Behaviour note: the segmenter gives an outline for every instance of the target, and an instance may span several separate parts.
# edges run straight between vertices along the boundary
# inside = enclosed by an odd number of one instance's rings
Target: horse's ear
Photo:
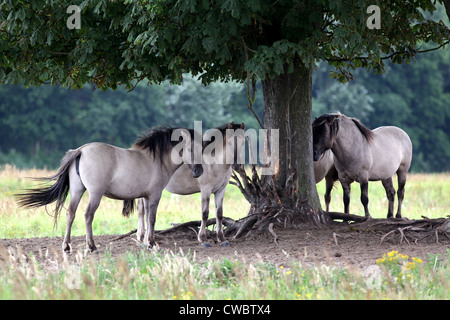
[[[329,125],[331,125],[340,117],[338,116],[335,115],[327,117],[327,121]]]
[[[191,136],[188,130],[184,129],[181,129],[181,136],[183,140],[189,142],[191,140]]]
[[[240,128],[243,129],[245,129],[245,124],[243,123],[242,122]]]

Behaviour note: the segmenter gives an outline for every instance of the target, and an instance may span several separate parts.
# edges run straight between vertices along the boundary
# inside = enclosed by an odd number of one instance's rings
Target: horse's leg
[[[361,203],[363,204],[365,213],[365,217],[368,219],[372,219],[371,218],[368,207],[369,200],[368,195],[368,181],[362,181],[361,183],[360,181],[361,193]]]
[[[228,246],[229,242],[225,239],[223,231],[223,226],[222,222],[223,218],[223,201],[225,192],[225,188],[224,188],[215,193],[216,216],[217,238],[221,246]]]
[[[348,214],[349,212],[350,198],[351,186],[351,182],[348,182],[344,180],[341,180],[341,184],[343,189],[343,196],[344,208],[344,212]]]
[[[88,195],[90,196],[89,203],[85,213],[86,236],[86,244],[90,250],[92,252],[96,250],[96,248],[93,237],[92,224],[94,217],[96,211],[100,203],[102,196],[103,195],[92,194]]]
[[[86,189],[82,182],[78,173],[77,173],[74,165],[73,164],[69,171],[69,181],[70,197],[70,201],[68,209],[66,215],[66,228],[65,235],[64,239],[62,243],[62,250],[65,252],[71,252],[71,229],[76,213],[79,203]]]
[[[208,190],[202,190],[201,193],[202,212],[202,216],[200,230],[198,234],[198,240],[201,244],[201,245],[205,247],[209,247],[210,245],[208,241],[207,243],[206,230],[206,224],[208,219],[209,213],[209,208],[210,198],[211,192]]]
[[[86,244],[90,250],[92,252],[96,250],[96,248],[93,237],[92,224],[94,217],[96,211],[101,202],[102,194],[93,193],[91,194],[90,192],[89,197],[89,203],[87,209],[85,213],[86,235]]]
[[[71,229],[76,213],[78,206],[82,196],[85,191],[84,187],[78,189],[70,189],[70,201],[68,209],[66,214],[67,218],[66,223],[66,230],[64,239],[62,245],[62,250],[65,252],[71,252],[71,245],[70,247],[71,240]]]
[[[142,199],[138,199],[137,204],[138,221],[137,236],[137,240],[142,243],[144,241],[145,229],[145,219],[144,200]]]
[[[334,185],[334,182],[339,179],[338,178],[337,170],[333,166],[331,170],[329,171],[325,177],[326,183],[326,190],[324,198],[325,198],[326,210],[328,213],[329,211],[329,207],[331,200],[331,192]]]
[[[162,190],[151,192],[150,198],[144,198],[144,205],[145,215],[147,226],[145,235],[144,244],[151,248],[156,244],[155,239],[154,227],[155,225],[157,210],[160,199],[161,198]]]
[[[405,188],[407,173],[406,171],[400,170],[398,172],[397,170],[398,184],[398,188],[397,192],[398,198],[398,208],[396,216],[396,218],[401,218],[402,216],[401,210],[402,202],[404,198]]]
[[[395,189],[393,185],[392,178],[392,177],[389,178],[381,181],[385,189],[389,204],[388,205],[388,211],[387,218],[392,218],[393,216],[394,205],[395,195]]]

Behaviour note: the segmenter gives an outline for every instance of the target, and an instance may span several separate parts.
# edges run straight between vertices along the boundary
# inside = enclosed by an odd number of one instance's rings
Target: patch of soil
[[[418,257],[425,260],[432,254],[445,254],[450,247],[450,241],[446,236],[441,236],[437,244],[435,236],[427,236],[416,242],[401,241],[400,235],[394,235],[380,239],[389,231],[369,229],[357,224],[334,223],[330,226],[318,228],[299,229],[295,228],[275,229],[277,241],[271,233],[264,233],[249,239],[230,239],[230,246],[222,247],[211,239],[211,247],[203,247],[198,244],[195,233],[191,231],[172,233],[168,235],[157,235],[156,239],[161,252],[176,252],[191,253],[197,261],[226,258],[231,260],[238,259],[249,263],[268,262],[287,267],[295,260],[305,265],[324,264],[332,264],[343,267],[348,266],[363,268],[376,263],[376,259],[380,258],[389,251],[396,250],[411,257]],[[42,267],[50,271],[55,270],[65,261],[79,262],[80,257],[84,258],[105,256],[104,252],[109,252],[111,256],[116,257],[123,255],[128,251],[135,253],[143,249],[135,240],[135,234],[113,241],[119,235],[104,235],[94,236],[98,250],[93,253],[86,253],[85,237],[72,237],[73,252],[68,255],[62,253],[61,249],[62,237],[51,237],[19,239],[0,239],[0,259],[6,248],[13,248],[15,252],[21,252],[28,255],[31,251]]]

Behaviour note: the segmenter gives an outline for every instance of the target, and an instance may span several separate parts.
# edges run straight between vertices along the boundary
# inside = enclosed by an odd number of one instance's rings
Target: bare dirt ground
[[[411,257],[418,257],[425,260],[431,255],[445,254],[450,247],[450,241],[447,236],[441,235],[437,244],[434,233],[425,236],[416,237],[410,233],[407,237],[409,244],[396,232],[382,239],[389,231],[385,229],[369,228],[363,224],[334,223],[330,226],[300,230],[296,228],[275,229],[278,241],[274,242],[274,236],[269,233],[265,233],[250,239],[244,239],[230,240],[229,247],[221,247],[211,239],[212,247],[203,247],[199,245],[194,231],[179,232],[165,236],[157,235],[157,240],[160,252],[177,252],[190,253],[196,261],[227,258],[231,260],[238,259],[249,263],[270,262],[278,266],[282,265],[288,267],[294,261],[298,261],[303,264],[312,265],[319,263],[332,264],[343,267],[347,266],[363,268],[376,263],[376,259],[380,258],[389,251],[396,250]],[[80,252],[85,257],[104,257],[106,251],[115,258],[123,255],[128,251],[137,252],[143,249],[134,239],[135,234],[113,241],[119,235],[104,235],[94,236],[98,251],[93,253],[86,253],[84,237],[73,237],[72,241],[73,251],[71,255],[63,255],[61,251],[62,237],[52,237],[20,239],[0,239],[0,248],[9,247],[27,254],[32,252],[43,268],[55,269],[63,259],[76,260]]]

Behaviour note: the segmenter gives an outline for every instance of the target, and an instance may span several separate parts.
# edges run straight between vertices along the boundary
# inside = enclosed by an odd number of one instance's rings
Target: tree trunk
[[[236,175],[232,176],[236,181],[235,185],[239,187],[246,198],[251,204],[251,209],[248,216],[237,223],[235,227],[228,228],[229,233],[237,237],[244,233],[250,228],[249,234],[253,234],[253,230],[265,230],[272,231],[275,225],[286,226],[288,221],[296,225],[303,224],[323,225],[332,222],[329,214],[321,209],[320,202],[316,187],[314,174],[312,148],[312,100],[311,96],[312,84],[312,69],[297,65],[293,73],[281,75],[263,80],[264,108],[264,128],[269,129],[279,129],[278,158],[275,165],[275,174],[259,177],[254,167],[250,178],[242,167],[238,172],[240,181]]]
[[[279,129],[279,169],[275,176],[276,187],[283,203],[289,204],[292,199],[286,193],[285,185],[289,174],[289,161],[296,172],[296,178],[298,182],[298,189],[296,190],[303,198],[307,198],[313,210],[320,210],[320,202],[316,189],[313,166],[311,116],[312,118],[312,100],[311,96],[312,84],[312,69],[298,66],[293,73],[281,75],[271,79],[263,80],[264,108],[264,125],[266,129]]]
[[[293,200],[298,197],[304,200],[323,222],[329,221],[324,217],[316,187],[314,175],[312,148],[312,129],[311,125],[312,109],[312,68],[307,68],[303,66],[296,66],[293,73],[280,75],[272,79],[268,78],[262,82],[264,98],[264,125],[266,129],[279,129],[279,167],[274,180],[277,191],[283,204],[287,206],[294,206]],[[289,194],[286,188],[286,182],[289,178],[290,165],[295,172],[296,185],[294,190],[296,198]]]
[[[450,0],[444,0],[443,2],[445,7],[448,18],[450,21]]]

